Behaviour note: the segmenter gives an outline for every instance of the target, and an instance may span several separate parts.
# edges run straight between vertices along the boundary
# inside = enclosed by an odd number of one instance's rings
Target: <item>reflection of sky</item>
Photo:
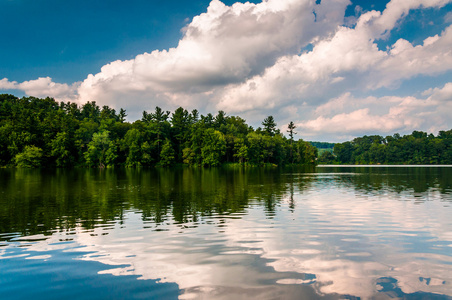
[[[56,232],[49,237],[35,236],[35,241],[30,242],[30,237],[16,239],[0,249],[0,258],[7,259],[13,248],[22,244],[27,250],[26,258],[52,260],[49,254],[56,250],[75,252],[83,252],[79,260],[98,262],[111,267],[98,274],[127,275],[137,275],[139,280],[149,279],[163,283],[176,283],[184,292],[181,298],[189,298],[206,294],[210,298],[227,298],[233,294],[244,297],[272,298],[283,295],[287,298],[299,298],[297,293],[315,291],[317,295],[336,294],[370,298],[391,285],[406,294],[421,292],[452,295],[452,209],[448,203],[441,201],[441,195],[434,191],[426,192],[422,201],[415,201],[412,195],[385,191],[377,193],[364,193],[346,186],[338,187],[332,183],[335,175],[320,175],[310,188],[301,191],[294,187],[293,202],[295,208],[291,209],[291,195],[287,194],[277,207],[275,214],[269,214],[258,201],[252,202],[244,214],[207,217],[196,223],[174,224],[169,221],[157,226],[151,222],[142,221],[142,214],[138,211],[126,212],[124,221],[102,225],[92,230],[75,229],[68,232]],[[303,290],[293,290],[300,286]]]

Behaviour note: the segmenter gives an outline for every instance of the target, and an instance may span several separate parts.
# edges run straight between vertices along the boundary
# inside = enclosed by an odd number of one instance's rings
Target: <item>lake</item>
[[[452,167],[351,167],[341,166],[292,169],[187,169],[44,170],[0,169],[0,299],[358,299],[452,299]]]

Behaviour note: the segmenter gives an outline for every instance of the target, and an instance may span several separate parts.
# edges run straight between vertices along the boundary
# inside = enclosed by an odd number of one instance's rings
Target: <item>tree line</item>
[[[237,116],[228,116],[222,110],[215,114],[200,115],[196,109],[190,112],[180,107],[173,112],[165,111],[158,107],[152,112],[143,112],[141,119],[131,123],[126,121],[126,111],[121,108],[119,112],[107,106],[100,107],[93,101],[79,106],[75,103],[67,102],[57,102],[53,98],[17,97],[3,93],[0,97],[0,166],[36,167],[111,167],[168,166],[179,164],[210,167],[230,163],[258,166],[265,165],[285,165],[289,164],[306,165],[315,164],[317,156],[317,149],[306,141],[294,139],[296,126],[291,121],[288,127],[289,138],[284,137],[272,116],[265,118],[261,127],[255,129],[247,124],[245,120]]]
[[[359,137],[347,142],[334,144],[333,153],[329,152],[323,152],[319,157],[318,161],[322,164],[332,164],[336,163],[343,164],[410,164],[419,165],[424,164],[428,165],[443,164],[452,164],[452,130],[440,131],[437,136],[420,131],[413,131],[412,134],[402,136],[397,133],[391,136],[384,137],[377,135]]]

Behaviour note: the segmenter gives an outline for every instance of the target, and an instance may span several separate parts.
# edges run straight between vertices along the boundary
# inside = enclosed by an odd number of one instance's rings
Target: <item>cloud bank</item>
[[[80,102],[93,101],[116,108],[124,107],[132,119],[140,117],[142,110],[153,110],[156,105],[172,110],[180,106],[189,109],[199,108],[203,113],[223,110],[230,114],[239,114],[258,126],[265,116],[272,114],[282,127],[290,121],[297,123],[301,138],[336,141],[368,133],[387,134],[417,130],[435,131],[449,129],[452,124],[445,111],[451,112],[452,82],[441,82],[425,91],[398,91],[400,86],[422,76],[434,77],[452,73],[452,25],[448,25],[449,13],[444,18],[444,30],[425,39],[421,45],[415,45],[406,39],[399,39],[385,49],[380,49],[377,42],[388,40],[392,33],[412,10],[442,9],[452,1],[446,0],[391,0],[384,11],[358,11],[360,15],[354,18],[345,18],[345,10],[352,3],[348,0],[323,0],[318,4],[312,0],[269,0],[258,4],[242,3],[227,6],[218,0],[213,0],[205,13],[195,17],[183,30],[183,36],[175,48],[141,54],[130,60],[112,62],[102,67],[99,73],[88,75],[84,81],[69,85],[52,82],[49,77],[19,83],[5,79],[0,80],[0,89],[17,89],[34,96],[50,96],[60,100]]]

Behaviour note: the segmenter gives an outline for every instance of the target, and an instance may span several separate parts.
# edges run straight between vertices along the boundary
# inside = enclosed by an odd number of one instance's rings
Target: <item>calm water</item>
[[[314,169],[288,170],[94,170],[18,170],[0,169],[0,299],[320,299],[382,299],[393,298],[416,299],[452,299],[452,167],[319,167]]]

